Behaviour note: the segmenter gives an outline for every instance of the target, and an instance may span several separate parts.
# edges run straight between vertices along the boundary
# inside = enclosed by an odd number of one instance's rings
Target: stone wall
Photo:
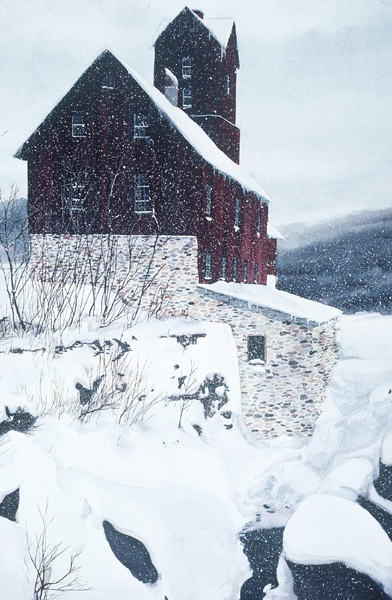
[[[97,265],[109,260],[111,251],[115,257],[113,286],[117,286],[129,276],[130,293],[149,282],[142,299],[142,309],[148,314],[163,318],[174,316],[186,316],[195,319],[230,323],[237,346],[242,398],[243,418],[249,429],[259,438],[275,437],[284,433],[288,435],[310,435],[325,398],[325,390],[330,381],[332,365],[337,361],[336,321],[320,324],[291,319],[288,315],[219,294],[198,286],[197,257],[197,243],[194,237],[164,237],[132,236],[131,241],[125,236],[31,236],[31,266],[38,273],[46,278],[55,264],[68,271],[73,265],[80,269],[89,261]],[[248,361],[248,335],[263,335],[266,339],[266,364],[251,365]]]

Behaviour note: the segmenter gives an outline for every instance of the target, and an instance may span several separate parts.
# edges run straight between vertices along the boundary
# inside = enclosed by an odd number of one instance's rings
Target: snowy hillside
[[[332,305],[349,314],[361,310],[382,312],[389,315],[392,310],[392,209],[375,211],[366,211],[322,222],[286,225],[280,228],[285,237],[284,241],[279,241],[277,261],[278,279],[278,287],[283,290]]]
[[[252,439],[241,421],[239,378],[235,346],[229,326],[182,319],[152,320],[126,328],[122,322],[101,329],[94,317],[85,318],[80,326],[53,333],[4,334],[1,340],[0,495],[0,600],[25,600],[53,598],[57,589],[63,598],[192,600],[277,599],[298,600],[338,597],[324,595],[319,569],[326,581],[338,580],[333,568],[338,568],[343,598],[392,598],[392,530],[381,526],[371,511],[373,507],[390,517],[392,504],[384,492],[392,457],[392,318],[366,314],[343,317],[341,331],[342,359],[336,367],[330,396],[311,439],[282,437],[263,444]],[[380,456],[383,462],[384,484],[376,483]],[[362,595],[348,596],[352,581]],[[258,544],[268,551],[251,554]]]

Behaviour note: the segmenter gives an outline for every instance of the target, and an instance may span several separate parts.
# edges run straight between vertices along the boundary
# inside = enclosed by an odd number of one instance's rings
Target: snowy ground
[[[268,592],[267,597],[294,600],[290,576],[283,558],[309,565],[340,561],[372,577],[392,595],[392,543],[374,518],[354,502],[360,492],[389,509],[388,502],[378,497],[372,482],[377,475],[380,452],[386,464],[392,464],[392,318],[366,314],[343,317],[341,331],[342,359],[336,367],[328,401],[311,440],[281,437],[266,445],[252,439],[241,422],[239,380],[234,343],[229,326],[185,320],[151,321],[126,330],[119,324],[99,330],[94,319],[86,319],[80,329],[68,329],[58,334],[4,338],[0,341],[1,365],[0,422],[21,407],[38,417],[35,427],[27,434],[12,431],[1,437],[0,476],[0,500],[18,488],[21,495],[15,523],[0,516],[0,600],[32,600],[35,576],[32,562],[42,531],[47,529],[47,552],[59,544],[62,553],[53,563],[52,582],[68,571],[70,555],[81,548],[77,561],[79,580],[73,587],[86,587],[87,591],[68,591],[65,598],[192,600],[233,600],[239,597],[240,587],[252,575],[238,535],[244,529],[285,526],[284,551],[279,570],[280,588]],[[103,521],[144,544],[159,575],[156,583],[142,583],[116,559],[105,537]],[[207,419],[201,400],[180,400],[180,393],[193,394],[205,379],[215,373],[222,375],[228,388],[228,401],[222,408],[216,401]],[[106,397],[104,409],[83,419],[77,384],[88,390],[98,381],[97,391]],[[216,392],[224,397],[223,385]]]

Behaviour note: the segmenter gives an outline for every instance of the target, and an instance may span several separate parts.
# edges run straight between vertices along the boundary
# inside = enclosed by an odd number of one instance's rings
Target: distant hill
[[[341,309],[346,313],[361,311],[375,311],[385,314],[392,313],[392,209],[360,212],[322,222],[293,224],[278,227],[286,239],[278,241],[278,257],[277,262],[278,288],[314,300],[320,301]]]

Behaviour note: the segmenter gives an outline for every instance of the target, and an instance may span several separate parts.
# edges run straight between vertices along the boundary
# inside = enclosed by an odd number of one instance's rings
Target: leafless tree
[[[4,195],[0,189],[0,266],[4,279],[10,308],[12,324],[15,329],[21,328],[25,332],[28,325],[25,314],[23,303],[23,296],[28,280],[27,274],[28,270],[28,236],[26,202],[19,198],[19,191],[16,186],[12,186],[8,195]]]

